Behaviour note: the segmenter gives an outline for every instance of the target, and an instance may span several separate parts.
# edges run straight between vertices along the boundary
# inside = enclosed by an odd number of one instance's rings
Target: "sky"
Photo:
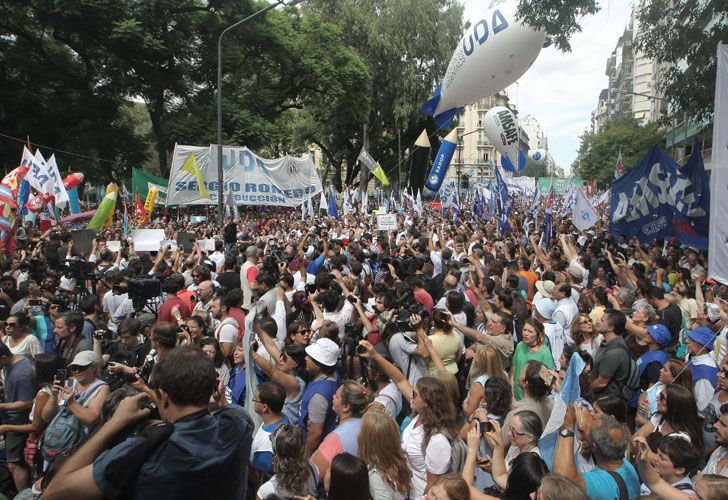
[[[570,53],[559,52],[553,46],[543,49],[531,68],[507,89],[511,102],[516,104],[520,116],[532,115],[539,121],[547,136],[550,153],[558,166],[563,167],[567,175],[579,149],[579,135],[590,126],[591,113],[596,107],[600,90],[607,87],[607,78],[605,74],[606,62],[628,23],[631,11],[632,0],[604,0],[599,3],[601,9],[597,14],[584,17],[581,22],[582,32],[573,35],[570,41],[572,49]],[[465,7],[465,19],[478,20],[478,15],[488,10],[489,0],[461,0]]]

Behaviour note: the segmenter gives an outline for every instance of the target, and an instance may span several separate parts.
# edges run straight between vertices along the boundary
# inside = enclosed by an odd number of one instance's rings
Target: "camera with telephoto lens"
[[[413,292],[409,291],[400,298],[395,305],[395,308],[400,310],[392,322],[399,332],[413,331],[420,326],[425,318],[430,316],[430,314],[426,308],[417,302],[415,301]],[[413,315],[418,315],[422,319],[417,323],[413,325],[409,321]]]

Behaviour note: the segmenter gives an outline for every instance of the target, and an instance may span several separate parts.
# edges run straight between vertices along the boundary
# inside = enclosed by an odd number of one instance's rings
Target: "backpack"
[[[467,444],[458,436],[453,439],[447,438],[451,446],[451,455],[450,466],[448,472],[460,475],[463,470],[467,455],[468,449]]]
[[[68,456],[78,449],[87,436],[79,419],[65,405],[60,408],[55,416],[44,432],[43,437],[42,451],[44,459],[48,462],[53,462],[58,456]],[[78,399],[78,404],[84,405],[97,394],[101,387],[106,384],[102,381],[97,381],[97,383],[88,389],[83,397]]]
[[[623,349],[628,354],[629,365],[627,377],[625,381],[621,386],[621,395],[626,401],[630,401],[636,392],[640,387],[640,372],[635,360],[633,359],[625,345],[621,344],[618,346]]]

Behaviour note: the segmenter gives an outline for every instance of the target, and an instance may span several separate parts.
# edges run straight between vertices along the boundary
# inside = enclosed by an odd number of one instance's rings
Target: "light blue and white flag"
[[[554,402],[554,406],[550,417],[539,440],[538,445],[541,454],[549,469],[553,470],[553,462],[555,449],[561,427],[568,407],[580,398],[580,390],[579,377],[585,367],[585,363],[579,355],[572,356],[560,391]]]
[[[586,196],[582,189],[577,189],[576,194],[576,201],[573,213],[573,223],[579,230],[586,231],[599,221],[599,215]]]

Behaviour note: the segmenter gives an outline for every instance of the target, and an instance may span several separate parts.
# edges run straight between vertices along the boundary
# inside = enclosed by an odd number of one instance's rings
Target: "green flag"
[[[158,193],[158,199],[157,203],[166,205],[166,201],[168,188],[168,180],[149,173],[137,168],[132,168],[132,188],[131,193],[135,193],[138,191],[142,200],[145,200],[149,189],[153,187],[157,189]]]

